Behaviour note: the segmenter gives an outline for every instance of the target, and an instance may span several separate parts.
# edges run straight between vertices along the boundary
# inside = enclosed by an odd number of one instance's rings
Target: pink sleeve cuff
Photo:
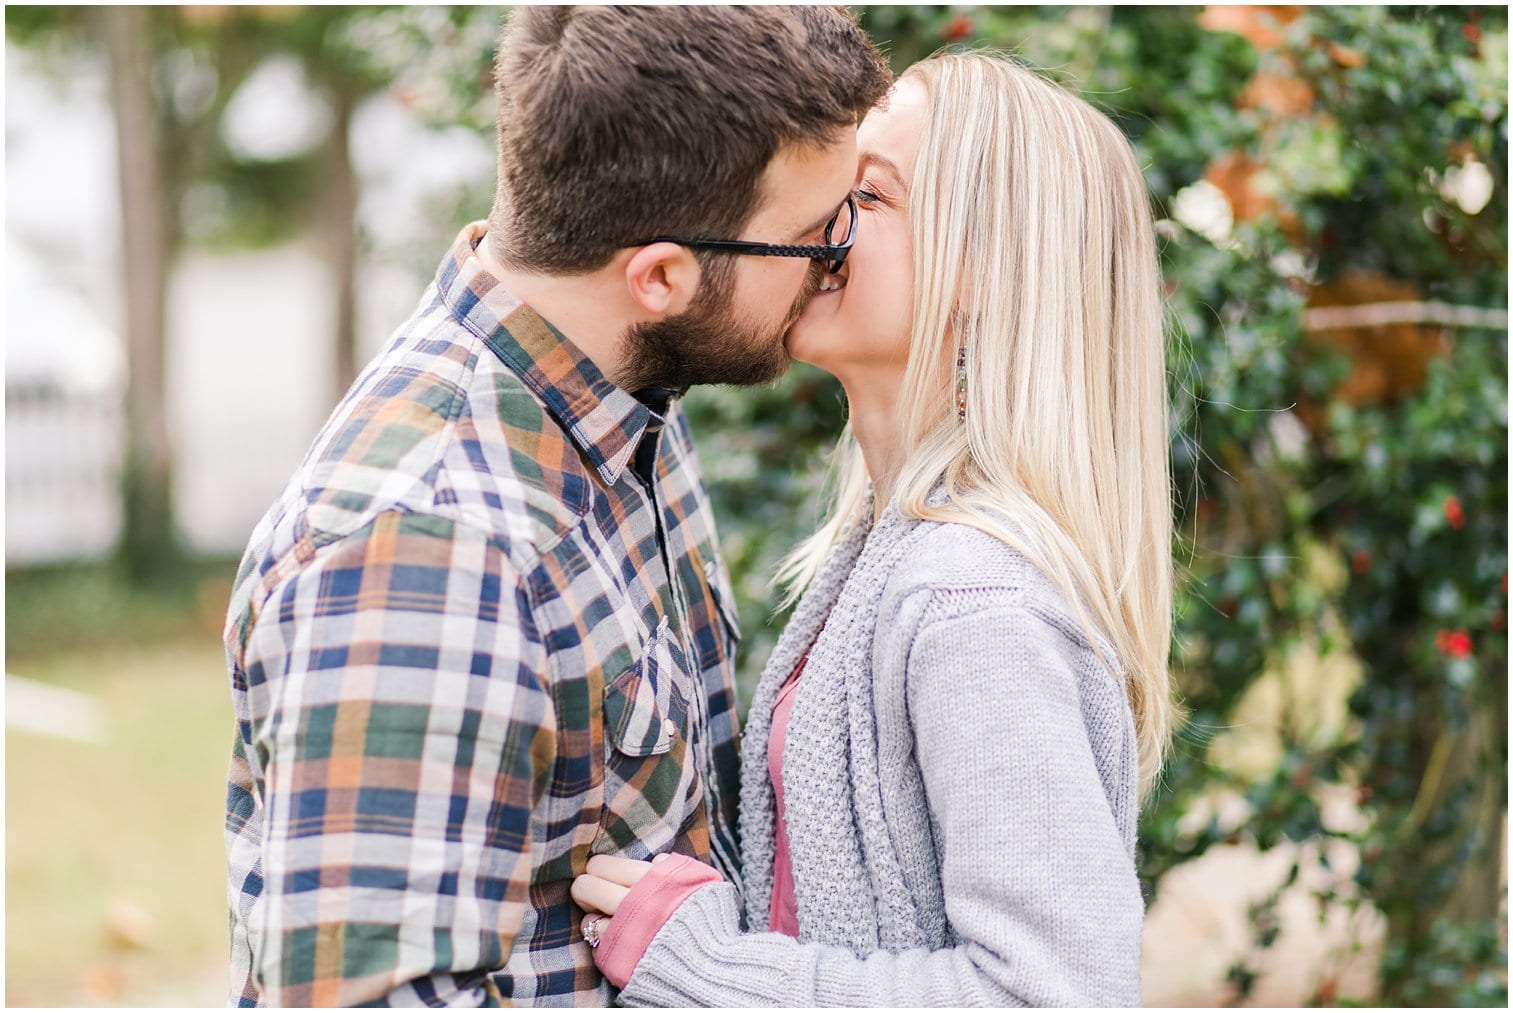
[[[673,854],[654,864],[648,873],[629,891],[601,936],[601,943],[594,951],[594,959],[601,972],[617,988],[623,988],[655,936],[685,899],[702,887],[724,881],[719,871],[685,855]]]

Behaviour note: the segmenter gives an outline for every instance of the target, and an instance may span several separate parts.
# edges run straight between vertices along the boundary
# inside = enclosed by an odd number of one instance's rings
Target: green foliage
[[[342,44],[363,72],[387,83],[423,121],[436,125],[462,125],[492,135],[495,122],[495,104],[492,83],[493,59],[505,9],[497,6],[461,7],[406,6],[381,8],[348,21],[341,34]]]
[[[163,7],[151,12],[148,41],[163,144],[170,230],[176,248],[186,240],[211,249],[272,245],[304,232],[321,206],[327,137],[291,157],[270,160],[241,157],[228,146],[221,130],[229,104],[249,77],[271,59],[292,57],[302,65],[314,93],[331,108],[349,108],[366,95],[391,87],[392,68],[376,65],[366,43],[366,26],[386,17],[385,9],[355,6],[291,8],[263,7]],[[57,76],[67,76],[80,58],[103,60],[97,20],[90,8],[25,7],[7,11],[6,37],[43,55],[42,66]]]
[[[1507,332],[1416,329],[1415,344],[1385,328],[1364,328],[1336,343],[1303,332],[1301,316],[1310,297],[1362,272],[1398,285],[1400,296],[1506,308],[1506,190],[1500,181],[1485,208],[1468,212],[1435,185],[1458,160],[1477,160],[1496,182],[1507,178],[1505,18],[1499,11],[1313,9],[1285,28],[1283,45],[1251,56],[1257,69],[1299,80],[1314,96],[1306,109],[1275,118],[1213,90],[1208,61],[1239,70],[1231,36],[1177,28],[1178,45],[1150,25],[1121,44],[1112,40],[1134,25],[1113,21],[1106,51],[1128,52],[1120,117],[1148,159],[1155,196],[1168,200],[1232,150],[1262,165],[1275,206],[1218,244],[1176,225],[1164,229],[1164,269],[1172,291],[1174,460],[1184,568],[1174,660],[1192,717],[1143,832],[1144,874],[1151,880],[1214,843],[1238,837],[1259,845],[1338,835],[1321,817],[1318,801],[1327,784],[1350,785],[1364,804],[1367,828],[1350,836],[1365,859],[1353,882],[1338,882],[1337,900],[1374,903],[1390,921],[1382,984],[1386,1001],[1507,1001],[1497,884],[1506,778]],[[1241,824],[1183,833],[1179,817],[1213,787],[1245,781],[1216,760],[1212,745],[1252,685],[1306,642],[1348,649],[1363,663],[1366,678],[1350,698],[1352,720],[1328,741],[1289,741],[1279,770],[1243,786],[1251,815]],[[1350,380],[1369,368],[1394,368],[1420,355],[1423,379],[1395,382],[1372,397],[1346,396]],[[1162,52],[1181,54],[1181,64],[1162,66]],[[1269,943],[1263,920],[1257,923],[1257,945]],[[1117,68],[1104,68],[1100,80],[1119,82]]]

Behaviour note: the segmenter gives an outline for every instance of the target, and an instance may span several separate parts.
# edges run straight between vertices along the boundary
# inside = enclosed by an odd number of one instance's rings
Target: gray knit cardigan
[[[1022,555],[969,526],[907,520],[890,506],[874,530],[861,523],[829,555],[779,640],[754,697],[744,738],[741,820],[745,899],[729,883],[706,886],[683,903],[658,933],[620,996],[626,1005],[709,1006],[1138,1005],[1142,902],[1134,864],[1138,772],[1133,723],[1123,685],[1092,650],[1061,593]],[[812,643],[788,728],[783,767],[786,815],[800,930],[798,939],[768,931],[776,814],[765,756],[777,691]]]

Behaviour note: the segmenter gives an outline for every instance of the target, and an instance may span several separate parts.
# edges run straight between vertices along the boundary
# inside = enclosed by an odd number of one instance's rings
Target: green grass
[[[6,739],[6,1000],[9,1005],[221,1005],[224,1001],[227,934],[222,831],[224,779],[234,725],[223,655],[217,637],[210,635],[127,648],[87,649],[8,659],[8,673],[88,693],[104,706],[103,742],[85,744],[12,729]]]
[[[140,646],[195,637],[219,638],[236,565],[234,558],[207,558],[187,562],[174,573],[146,586],[129,582],[117,567],[104,562],[7,571],[5,577],[5,642],[7,666],[55,652]]]

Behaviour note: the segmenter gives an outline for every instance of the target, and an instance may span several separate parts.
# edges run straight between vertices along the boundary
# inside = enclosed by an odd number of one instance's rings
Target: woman
[[[1171,713],[1167,675],[1171,593],[1168,439],[1158,278],[1147,195],[1131,147],[1109,120],[1063,90],[1006,61],[978,54],[935,57],[912,67],[859,130],[858,241],[840,274],[811,303],[789,336],[790,354],[834,373],[846,389],[851,416],[840,495],[828,522],[791,560],[787,574],[804,593],[754,696],[743,746],[742,832],[745,896],[692,859],[666,855],[653,864],[596,856],[573,887],[597,961],[630,1005],[1138,1005],[1142,905],[1133,859],[1138,800],[1159,774]]]

